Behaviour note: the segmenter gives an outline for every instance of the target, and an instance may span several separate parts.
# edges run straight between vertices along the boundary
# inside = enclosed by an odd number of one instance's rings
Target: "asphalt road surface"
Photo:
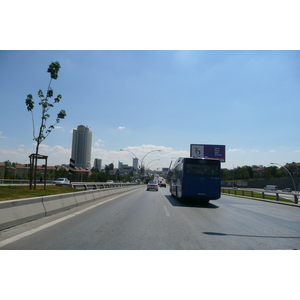
[[[220,199],[205,205],[194,203],[180,202],[170,196],[168,188],[160,188],[158,192],[154,191],[146,191],[146,185],[140,189],[120,196],[111,196],[93,204],[89,204],[61,213],[1,231],[0,236],[0,249],[34,249],[38,250],[73,249],[81,250],[88,249],[125,250],[136,249],[140,250],[165,249],[227,250],[249,249],[300,249],[300,209],[295,207],[234,197],[229,195],[223,195]]]

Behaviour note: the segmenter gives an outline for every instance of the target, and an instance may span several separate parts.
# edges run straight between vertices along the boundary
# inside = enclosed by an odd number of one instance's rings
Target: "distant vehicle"
[[[107,180],[107,183],[114,183],[114,181],[112,180]]]
[[[70,184],[70,181],[66,178],[60,178],[56,179],[54,182],[53,180],[53,184],[59,185],[62,184]]]
[[[166,189],[166,184],[164,183],[160,183],[159,186],[161,187],[165,187]]]
[[[284,192],[290,192],[291,194],[292,190],[291,188],[285,188],[281,191]]]
[[[151,190],[155,190],[158,191],[158,184],[155,182],[149,182],[147,185],[147,191]]]
[[[267,185],[264,187],[264,191],[265,190],[277,191],[278,189],[279,188],[275,185]]]
[[[208,203],[211,200],[219,199],[221,196],[220,185],[221,187],[221,178],[220,161],[215,159],[207,159],[187,157],[180,157],[169,171],[168,178],[170,185],[170,194],[178,199],[197,199],[204,203]]]

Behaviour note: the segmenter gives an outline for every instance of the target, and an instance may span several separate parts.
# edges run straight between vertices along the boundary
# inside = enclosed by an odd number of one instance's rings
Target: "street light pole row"
[[[298,185],[298,190],[297,192],[296,185],[294,179],[292,175],[288,169],[282,165],[278,163],[271,163],[273,162],[269,163],[273,165],[278,165],[285,169],[287,171],[291,178],[293,182],[295,194],[295,203],[298,203],[299,190],[299,186]]]
[[[142,173],[143,162],[146,156],[151,153],[156,151],[161,152],[161,150],[159,149],[155,149],[157,150],[148,151],[150,152],[146,153],[141,161],[141,165],[140,167]],[[127,149],[120,149],[120,151],[125,151],[129,152],[134,155],[134,157],[140,161],[138,157],[131,151]]]

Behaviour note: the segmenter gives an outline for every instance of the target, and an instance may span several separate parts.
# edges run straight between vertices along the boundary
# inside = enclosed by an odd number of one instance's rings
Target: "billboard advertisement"
[[[197,144],[191,144],[190,147],[190,157],[207,158],[218,159],[222,162],[225,162],[225,145],[217,145]]]

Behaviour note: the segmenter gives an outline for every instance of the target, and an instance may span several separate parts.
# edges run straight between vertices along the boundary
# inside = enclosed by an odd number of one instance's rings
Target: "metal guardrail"
[[[221,192],[224,193],[235,195],[246,196],[254,198],[268,199],[266,193],[270,193],[274,194],[275,198],[274,200],[279,201],[280,201],[280,195],[285,195],[286,197],[287,193],[280,192],[276,191],[261,191],[249,190],[239,189],[225,188],[221,188]],[[293,196],[295,205],[296,204],[298,204],[298,199],[299,195],[294,193],[291,193],[287,195],[290,195]],[[261,194],[261,197],[255,197],[254,193],[255,194]]]
[[[135,185],[139,183],[117,183],[97,182],[72,182],[69,184],[59,185],[62,186],[66,186],[71,187],[75,189],[82,189],[86,190],[93,189],[114,188],[118,188],[121,187]],[[0,184],[7,185],[13,184],[16,185],[29,185],[29,180],[9,179],[0,179]],[[46,183],[48,185],[53,185],[53,180],[47,180]],[[37,184],[40,184],[39,180],[37,180]],[[44,182],[41,183],[42,184],[44,184]]]
[[[24,184],[28,184],[29,186],[29,180],[25,180],[13,179],[0,179],[0,184],[21,184],[19,185]]]
[[[20,185],[29,185],[30,181],[26,179],[27,180],[13,179],[0,179],[0,185],[2,184],[7,185],[11,184]],[[49,185],[53,184],[53,180],[48,180],[47,179],[46,184]],[[44,184],[44,181],[40,182],[39,178],[37,181],[36,179],[36,183],[39,184]]]
[[[129,186],[133,186],[138,184],[134,183],[119,183],[95,182],[72,182],[72,183],[68,185],[75,189],[82,189],[86,190],[93,189],[97,189],[114,188],[119,188]]]

